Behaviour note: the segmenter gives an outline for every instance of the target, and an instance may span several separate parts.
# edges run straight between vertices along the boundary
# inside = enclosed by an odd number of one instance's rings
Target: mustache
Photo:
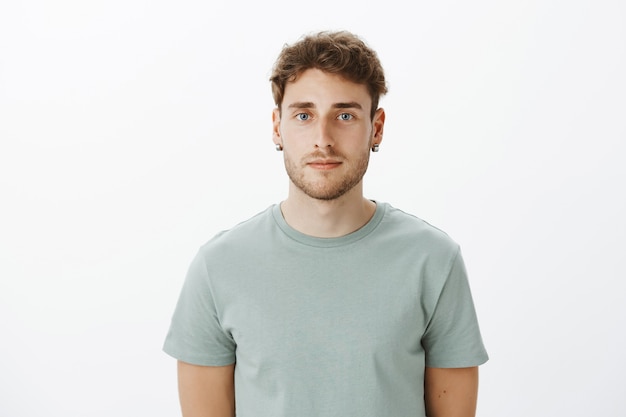
[[[343,155],[342,154],[335,151],[331,148],[329,148],[328,151],[324,152],[320,150],[318,150],[308,155],[303,158],[303,161],[307,161],[321,159],[345,159]]]

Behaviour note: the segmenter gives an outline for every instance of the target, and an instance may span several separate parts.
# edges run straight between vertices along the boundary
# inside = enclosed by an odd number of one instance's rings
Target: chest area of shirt
[[[242,360],[249,360],[259,366],[270,366],[274,363],[280,363],[283,368],[303,360],[318,361],[322,358],[335,358],[340,363],[353,360],[356,353],[361,358],[372,358],[397,352],[405,353],[418,350],[421,336],[426,326],[425,317],[421,303],[418,271],[391,271],[387,268],[373,265],[369,268],[362,268],[357,272],[339,267],[296,268],[288,269],[280,274],[259,274],[259,280],[248,280],[248,285],[233,296],[222,312],[222,326],[231,333],[237,345],[237,356]]]

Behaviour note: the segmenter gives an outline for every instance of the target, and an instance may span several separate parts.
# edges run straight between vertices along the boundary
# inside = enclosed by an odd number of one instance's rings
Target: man
[[[420,416],[467,417],[475,415],[479,365],[487,361],[459,248],[446,234],[415,217],[384,203],[363,198],[363,180],[371,151],[379,151],[386,114],[377,101],[387,90],[383,71],[376,53],[357,37],[349,32],[320,32],[284,48],[275,65],[271,79],[276,108],[273,112],[273,139],[276,149],[283,152],[289,183],[288,198],[227,231],[221,233],[202,246],[191,265],[163,349],[178,360],[179,393],[184,417],[285,417],[397,417]]]

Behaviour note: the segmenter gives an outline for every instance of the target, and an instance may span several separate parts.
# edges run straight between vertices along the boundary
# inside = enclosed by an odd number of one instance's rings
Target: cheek
[[[347,146],[354,147],[358,147],[368,145],[371,141],[373,137],[371,129],[364,127],[363,128],[346,130],[337,133],[344,140],[340,141]]]
[[[285,126],[281,131],[283,143],[291,149],[292,153],[297,152],[301,152],[310,148],[316,141],[315,135],[312,129],[308,127],[298,126],[299,127],[289,126]]]
[[[349,137],[354,138],[354,140],[358,140],[358,138],[362,138],[366,137],[369,138],[372,134],[373,128],[368,124],[361,123],[357,124],[349,125],[350,124],[336,126],[335,131]]]
[[[281,135],[284,139],[297,138],[302,136],[304,131],[304,129],[300,126],[301,127],[290,125],[292,124],[284,123],[279,126],[279,127]]]

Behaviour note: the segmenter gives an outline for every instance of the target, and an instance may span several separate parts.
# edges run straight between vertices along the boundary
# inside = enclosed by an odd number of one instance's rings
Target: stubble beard
[[[314,173],[311,169],[306,167],[306,161],[301,161],[299,166],[285,155],[285,166],[288,176],[293,184],[308,196],[314,199],[328,201],[334,200],[339,198],[354,188],[363,178],[368,167],[369,161],[369,149],[357,160],[356,160],[353,167],[349,167],[348,171],[342,176],[337,178],[338,174],[333,169],[327,172],[321,171]],[[332,152],[323,155],[329,157],[338,156]],[[310,177],[314,175],[318,178],[307,178],[307,170]],[[342,157],[343,165],[348,163]],[[335,169],[342,169],[342,166]]]

